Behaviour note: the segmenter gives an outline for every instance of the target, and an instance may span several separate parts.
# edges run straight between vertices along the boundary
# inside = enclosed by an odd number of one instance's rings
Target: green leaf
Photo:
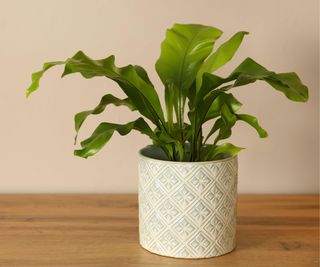
[[[195,115],[201,123],[204,123],[208,112],[217,97],[223,93],[233,87],[233,85],[223,86],[225,87],[218,87],[226,82],[230,82],[226,79],[213,74],[208,73],[204,73],[203,78],[203,82],[201,87],[199,91],[197,92],[194,103],[191,107],[189,114],[188,113],[189,117],[192,117],[194,113],[198,113]],[[241,105],[241,103],[236,100],[239,103],[234,105]]]
[[[196,96],[196,100],[195,103],[198,104],[212,91],[217,89],[217,88],[225,83],[233,81],[235,82],[231,85],[223,86],[218,89],[227,91],[232,88],[245,85],[254,82],[258,80],[263,80],[270,84],[272,87],[286,95],[288,99],[295,101],[302,102],[306,102],[308,99],[308,89],[301,81],[297,74],[292,72],[288,73],[277,73],[270,71],[250,58],[246,58],[227,78],[222,78],[218,76],[204,72],[202,85]]]
[[[194,81],[197,72],[203,61],[211,52],[215,41],[220,37],[222,33],[219,29],[207,26],[192,24],[175,24],[172,29],[167,30],[165,39],[161,45],[161,53],[160,57],[156,63],[156,69],[159,76],[164,84],[173,84],[176,89],[181,90],[182,95],[186,95],[189,88]]]
[[[230,143],[226,143],[215,147],[213,154],[212,152],[212,159],[217,159],[224,155],[225,154],[230,155],[228,156],[233,156],[237,154],[242,150],[245,148],[234,146],[234,145]]]
[[[216,143],[220,140],[228,138],[231,136],[232,132],[231,130],[235,123],[234,121],[234,117],[232,116],[235,116],[237,121],[240,120],[245,122],[252,126],[252,127],[256,129],[257,132],[261,138],[265,138],[269,135],[268,134],[260,125],[256,117],[246,114],[238,114],[230,115],[229,113],[230,119],[231,123],[226,122],[226,118],[222,117],[216,120],[213,126],[209,132],[204,142],[205,144],[209,138],[216,132],[220,130],[215,142]],[[230,112],[224,112],[227,114]],[[224,116],[226,117],[225,113]]]
[[[230,109],[227,104],[223,104],[221,108],[221,116],[226,125],[227,125],[231,127],[236,123],[237,118],[233,112]]]
[[[206,121],[217,116],[214,103],[221,93],[221,92],[226,91],[234,87],[240,86],[260,80],[265,80],[276,89],[281,91],[290,99],[296,101],[306,101],[308,95],[308,91],[307,87],[303,85],[296,74],[290,73],[282,74],[278,74],[269,71],[265,68],[251,59],[252,58],[247,58],[226,78],[222,78],[216,75],[204,73],[203,78],[203,82],[201,87],[197,94],[194,106],[188,114],[190,119],[193,119],[194,123],[192,124],[193,132],[197,133],[202,124]],[[220,137],[231,135],[230,129],[227,127],[222,127],[220,133]],[[232,106],[229,105],[234,112],[240,107],[240,101],[237,105],[235,101]],[[229,85],[219,88],[222,84],[234,81],[234,85]]]
[[[144,68],[138,65],[135,65],[133,66],[135,70],[140,77],[141,78],[147,83],[154,87],[147,73]]]
[[[232,128],[235,124],[237,120],[237,118],[232,109],[225,103],[223,103],[219,111],[221,118],[217,119],[214,124],[207,136],[205,140],[205,142],[217,131],[219,130],[219,132],[216,138],[215,137],[214,146],[219,141],[223,139],[226,139],[230,137],[232,133]]]
[[[267,83],[268,83],[277,90],[278,90],[283,93],[291,100],[299,102],[306,102],[308,99],[308,88],[304,85],[302,83],[300,79],[296,73],[290,72],[292,73],[284,73],[274,74],[269,78],[265,79]]]
[[[200,142],[197,140],[202,140],[202,126],[205,121],[205,118],[215,98],[223,91],[216,89],[219,85],[223,79],[215,75],[205,73],[204,78],[204,82],[202,86],[200,91],[196,95],[194,103],[188,114],[189,119],[191,123],[191,145],[192,157],[199,157],[199,149],[195,146],[200,147],[201,145],[195,143]],[[195,156],[192,154],[197,153]]]
[[[104,76],[116,81],[124,92],[136,107],[139,112],[158,126],[163,127],[164,123],[164,117],[159,98],[146,73],[142,67],[129,65],[121,68],[116,67],[114,63],[114,55],[100,60],[93,60],[87,56],[81,51],[79,51],[71,58],[65,61],[61,61],[45,63],[42,70],[33,74],[32,83],[27,91],[27,95],[39,88],[39,81],[45,71],[56,65],[65,64],[65,68],[62,77],[66,75],[79,72],[84,78],[91,78],[99,76]]]
[[[195,80],[196,74],[205,58],[211,53],[215,40],[219,38],[222,33],[219,29],[207,26],[195,24],[175,24],[172,28],[167,30],[165,39],[161,45],[161,53],[160,57],[156,63],[156,70],[166,89],[166,94],[165,98],[169,100],[173,99],[173,104],[179,126],[182,130],[184,122],[184,111],[185,101],[191,87]],[[167,110],[170,120],[171,119],[172,105],[168,103]],[[183,133],[179,139],[183,139]]]
[[[66,65],[62,76],[74,73],[79,73],[85,78],[91,78],[99,76],[106,77],[117,83],[128,98],[120,99],[108,94],[103,97],[96,108],[78,113],[75,117],[75,127],[77,132],[87,117],[92,114],[100,114],[109,104],[128,106],[131,110],[136,110],[145,118],[150,120],[155,126],[154,132],[142,118],[125,124],[101,123],[89,138],[81,142],[81,149],[75,151],[76,155],[86,158],[95,154],[109,141],[115,131],[122,135],[126,135],[132,130],[137,130],[149,136],[154,144],[161,148],[166,154],[170,160],[187,160],[191,161],[220,159],[236,153],[241,149],[229,144],[217,145],[218,142],[231,136],[233,127],[237,121],[242,120],[256,129],[260,137],[266,137],[267,133],[260,125],[255,117],[245,114],[236,114],[242,104],[231,94],[225,93],[230,89],[252,83],[258,80],[263,80],[286,96],[289,100],[304,102],[308,101],[308,89],[301,81],[296,73],[276,73],[265,68],[250,58],[245,59],[228,77],[220,77],[211,73],[217,70],[231,60],[247,32],[238,32],[216,50],[212,52],[215,41],[221,36],[222,32],[216,28],[195,24],[177,24],[167,31],[165,40],[161,43],[161,53],[155,67],[158,74],[165,87],[165,97],[167,120],[166,122],[158,95],[145,69],[137,65],[130,65],[122,67],[116,66],[114,56],[98,60],[93,60],[81,51],[65,61],[59,61],[45,63],[40,71],[33,73],[31,86],[26,91],[27,96],[38,89],[40,80],[45,72],[55,65]],[[203,134],[203,124],[212,119],[216,119],[205,141]],[[188,116],[191,124],[184,123],[184,111],[186,103],[189,108]],[[216,133],[215,139],[212,145],[204,145],[208,138]]]
[[[141,68],[130,65],[120,68],[116,67],[114,63],[114,56],[99,60],[92,60],[81,51],[78,51],[72,58],[68,59],[65,66],[65,70],[62,76],[78,72],[85,78],[90,78],[98,76],[105,76],[117,82],[126,95],[127,95],[137,108],[140,113],[149,119],[158,126],[164,125],[164,117],[158,95],[151,83],[145,82],[146,77]],[[139,76],[137,72],[137,68],[140,75],[144,76],[144,79]]]
[[[26,91],[26,95],[28,98],[28,96],[39,88],[39,82],[44,73],[52,67],[58,65],[64,64],[66,62],[62,61],[56,61],[54,62],[48,62],[43,64],[43,66],[42,70],[36,72],[32,74],[32,82],[28,89]]]
[[[232,112],[226,104],[223,104],[221,108],[221,118],[223,122],[222,126],[220,128],[219,133],[214,142],[214,144],[216,144],[221,140],[226,139],[230,137],[232,133],[232,128],[235,124],[237,120],[237,119],[236,115]]]
[[[129,98],[124,99],[120,99],[116,97],[111,94],[106,94],[108,95],[103,96],[99,103],[94,109],[81,112],[76,114],[74,118],[75,125],[75,129],[77,134],[83,123],[89,115],[94,115],[102,113],[105,109],[107,105],[112,104],[116,106],[122,106],[120,105],[126,106],[132,111],[136,110],[136,108]],[[76,134],[75,141],[76,141],[77,136]]]
[[[206,121],[215,118],[220,115],[221,111],[221,109],[224,104],[227,105],[230,110],[234,113],[235,113],[239,110],[242,105],[232,94],[227,94],[223,92],[221,92],[213,101],[206,115],[205,120]]]
[[[211,156],[214,150],[214,148],[217,146],[211,145],[203,145],[200,150],[200,161],[207,161],[212,160],[212,156]]]
[[[203,73],[207,72],[210,73],[215,71],[230,61],[238,49],[243,39],[244,35],[248,34],[248,32],[247,32],[242,31],[237,33],[224,43],[211,55],[204,61],[196,76],[197,92],[200,88],[202,83],[202,79]]]
[[[80,157],[87,158],[94,155],[102,149],[105,144],[109,141],[115,130],[121,135],[126,135],[132,131],[133,129],[147,135],[152,139],[156,138],[153,132],[150,128],[148,124],[142,118],[138,118],[137,120],[130,122],[126,124],[116,124],[104,122],[99,125],[90,137],[85,140],[81,142],[82,149],[76,150],[74,152],[75,155]]]
[[[183,161],[184,159],[185,151],[183,146],[180,142],[176,142],[176,148],[178,152],[178,161]]]
[[[232,80],[237,79],[235,85],[242,85],[247,84],[246,78],[247,79],[253,79],[254,81],[259,79],[263,79],[275,73],[271,72],[267,70],[267,69],[250,58],[246,58],[229,76],[229,77],[225,79],[229,80]]]
[[[292,72],[286,73],[276,73],[268,70],[250,58],[247,58],[240,64],[226,80],[237,79],[234,83],[234,87],[240,86],[255,82],[257,80],[264,80],[274,88],[279,91],[286,95],[287,98],[293,101],[302,102],[306,102],[308,99],[308,88],[302,83],[297,74]]]
[[[224,119],[220,118],[216,120],[213,126],[209,132],[205,140],[204,141],[205,144],[209,138],[217,131],[225,125],[223,120]]]
[[[218,136],[216,137],[214,141],[214,145],[215,145],[221,140],[229,138],[232,134],[232,130],[233,124],[232,126],[228,125],[227,126],[225,122],[224,123],[220,129],[219,130]]]
[[[226,143],[218,146],[214,145],[204,145],[201,149],[200,157],[201,161],[208,161],[217,160],[233,156],[237,154],[242,150],[245,148],[243,148],[234,146],[234,145],[230,143]]]
[[[216,75],[208,73],[205,73],[204,72],[202,85],[200,89],[196,94],[195,98],[194,107],[197,107],[198,105],[202,105],[203,100],[211,93],[215,94],[213,91],[215,90],[221,85],[226,82],[226,79],[220,77]]]
[[[158,129],[156,131],[158,138],[157,140],[158,144],[162,144],[162,146],[170,145],[172,148],[172,155],[174,160],[179,161],[183,161],[184,157],[184,149],[182,144],[179,139],[178,134],[175,134],[174,130],[173,132],[173,136],[169,135],[165,132]]]
[[[257,132],[261,138],[265,138],[269,135],[268,134],[260,125],[256,117],[246,114],[237,114],[236,116],[238,120],[244,121],[245,122],[252,126],[252,127],[256,129]]]

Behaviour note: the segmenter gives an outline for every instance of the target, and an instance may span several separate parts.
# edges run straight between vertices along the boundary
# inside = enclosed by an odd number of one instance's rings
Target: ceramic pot
[[[140,150],[139,161],[139,236],[141,246],[149,251],[160,255],[178,258],[205,258],[223,255],[233,250],[236,244],[236,216],[237,194],[237,157],[235,156],[216,161],[198,162],[176,162],[163,160],[165,155],[150,146]]]

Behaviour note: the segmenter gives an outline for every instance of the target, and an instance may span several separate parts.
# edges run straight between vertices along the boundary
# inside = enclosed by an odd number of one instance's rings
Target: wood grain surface
[[[191,266],[202,266],[273,267],[290,267],[319,266],[319,261],[319,205],[318,196],[275,196],[251,195],[239,196],[238,212],[237,245],[236,250],[224,256],[201,260],[185,260],[168,258],[152,254],[141,248],[138,242],[137,195],[0,195],[0,267],[18,267],[22,266],[39,267],[53,266],[120,267],[141,266],[145,267],[158,266],[182,267]]]

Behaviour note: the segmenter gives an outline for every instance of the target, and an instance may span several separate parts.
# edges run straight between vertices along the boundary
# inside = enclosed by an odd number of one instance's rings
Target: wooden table
[[[154,255],[141,248],[138,241],[137,196],[133,195],[0,195],[0,267],[13,267],[28,266],[32,267],[61,266],[103,267],[158,266],[182,267],[191,266],[203,266],[270,267],[291,267],[318,266],[319,262],[318,225],[318,196],[239,196],[238,216],[237,249],[233,252],[224,256],[202,260],[187,260],[175,259]]]

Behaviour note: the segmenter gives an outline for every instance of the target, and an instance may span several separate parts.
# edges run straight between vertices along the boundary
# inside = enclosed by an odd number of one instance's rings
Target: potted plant
[[[294,72],[276,73],[268,70],[250,58],[246,58],[228,77],[222,77],[212,74],[229,61],[237,50],[247,32],[240,31],[212,52],[215,41],[222,35],[222,31],[214,27],[192,24],[175,24],[171,29],[167,30],[165,39],[162,43],[160,57],[156,63],[156,70],[164,86],[165,94],[165,113],[161,105],[158,95],[146,72],[140,65],[130,65],[117,68],[114,55],[100,60],[93,60],[80,51],[65,61],[46,62],[41,70],[32,74],[32,83],[27,90],[27,97],[38,88],[40,79],[47,70],[56,65],[65,65],[62,77],[74,73],[79,73],[85,78],[104,76],[116,82],[128,98],[122,99],[106,93],[95,108],[75,114],[75,129],[77,133],[88,116],[102,113],[108,105],[125,106],[140,113],[141,117],[125,124],[101,123],[89,137],[80,143],[81,148],[74,151],[75,155],[86,158],[94,155],[107,143],[115,132],[125,135],[135,130],[150,137],[152,144],[140,151],[139,168],[139,224],[140,244],[147,250],[162,255],[180,258],[204,258],[222,255],[235,249],[236,206],[237,190],[237,154],[242,148],[222,141],[231,136],[233,126],[240,120],[252,126],[262,138],[267,137],[267,133],[260,125],[254,116],[238,112],[242,104],[230,93],[232,89],[260,80],[264,81],[293,101],[306,102],[308,98],[308,89]],[[207,133],[203,132],[203,123],[211,123],[211,130]]]

